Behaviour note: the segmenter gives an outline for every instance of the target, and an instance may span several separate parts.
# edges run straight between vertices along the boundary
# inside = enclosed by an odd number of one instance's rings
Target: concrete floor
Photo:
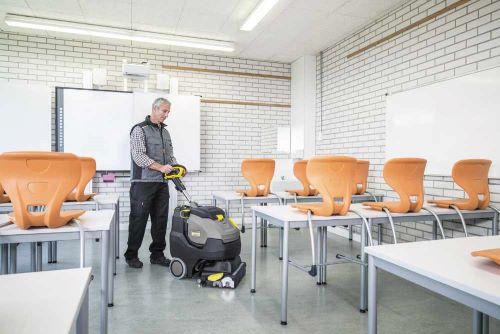
[[[115,281],[115,306],[109,309],[109,333],[133,333],[275,333],[279,332],[296,333],[367,333],[367,314],[362,314],[358,311],[359,289],[359,266],[352,264],[336,265],[328,268],[327,285],[318,287],[313,278],[294,268],[290,268],[288,326],[280,326],[280,262],[277,258],[277,228],[269,231],[268,248],[258,248],[257,294],[250,294],[250,267],[247,268],[247,275],[236,290],[227,290],[198,287],[195,280],[174,280],[166,268],[149,265],[148,247],[151,240],[149,234],[143,245],[140,255],[145,264],[141,270],[131,269],[125,263],[122,255],[126,247],[127,231],[122,231],[121,257],[117,264],[117,275]],[[379,333],[385,334],[442,333],[458,334],[471,333],[472,313],[470,309],[386,273],[380,273],[379,278]],[[98,333],[99,321],[100,243],[87,241],[87,259],[94,269],[95,280],[91,283],[90,308],[91,333]],[[78,267],[79,241],[59,242],[58,264],[46,264],[46,249],[44,244],[44,270]],[[310,262],[309,236],[306,230],[296,231],[292,229],[290,239],[292,259],[305,264]],[[329,235],[328,246],[330,260],[336,253],[357,254],[359,245],[340,237]],[[29,271],[29,245],[21,245],[19,249],[18,272]],[[250,264],[250,246],[251,232],[242,235],[242,259]],[[500,321],[493,318],[490,322],[490,333],[500,333]]]

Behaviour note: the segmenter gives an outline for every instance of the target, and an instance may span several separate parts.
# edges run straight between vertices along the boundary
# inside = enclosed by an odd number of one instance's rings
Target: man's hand
[[[174,168],[170,165],[162,165],[158,163],[155,162],[149,166],[150,169],[158,171],[162,173],[166,174],[170,173],[173,169]]]
[[[169,174],[174,168],[170,165],[163,165],[162,167],[161,165],[160,172],[161,172],[165,174]]]

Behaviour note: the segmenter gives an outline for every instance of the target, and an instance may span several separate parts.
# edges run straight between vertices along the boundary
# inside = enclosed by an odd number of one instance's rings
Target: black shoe
[[[170,265],[171,260],[166,258],[167,257],[163,256],[155,259],[151,258],[150,260],[151,264],[157,264],[165,267],[169,267]]]
[[[141,262],[138,258],[135,258],[131,259],[126,259],[126,263],[130,266],[129,267],[138,269],[143,267],[143,262]]]

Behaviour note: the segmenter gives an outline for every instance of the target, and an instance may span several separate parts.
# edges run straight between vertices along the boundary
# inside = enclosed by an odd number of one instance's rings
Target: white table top
[[[368,254],[429,278],[468,293],[500,306],[500,266],[489,260],[481,257],[473,257],[469,254],[473,251],[494,248],[500,248],[500,236],[490,236],[486,237],[475,237],[448,239],[384,245],[368,247],[364,249]]]
[[[86,211],[78,220],[83,227],[85,231],[103,231],[110,230],[111,225],[113,222],[114,214],[114,210],[101,210],[99,211]],[[52,229],[53,228],[38,227],[25,230],[21,229],[14,224],[10,224],[2,227],[0,227],[0,236],[17,235],[42,234],[43,233],[55,233],[78,232],[79,228],[74,221],[61,227]],[[0,214],[0,224],[5,223],[8,219],[8,215],[4,214]]]
[[[254,197],[242,196],[242,194],[238,193],[235,191],[214,191],[216,192],[212,192],[212,196],[216,198],[228,201],[241,200],[242,197],[246,200],[261,200],[265,201],[266,199],[270,199],[274,201],[278,200],[277,196],[273,194],[269,194],[268,196]]]
[[[4,275],[0,276],[0,333],[33,334],[39,333],[66,334],[70,332],[78,317],[78,312],[83,301],[90,281],[91,268],[74,269],[18,274]]]
[[[307,214],[295,208],[292,208],[291,205],[281,206],[252,206],[252,210],[267,215],[276,219],[280,221],[297,222],[307,222]],[[344,220],[359,219],[359,216],[351,212],[344,216],[328,216],[330,217],[312,215],[311,217],[313,222],[316,221],[330,221],[334,219],[339,221],[339,225],[343,225],[340,221]]]
[[[63,207],[69,206],[88,205],[102,204],[103,205],[111,204],[115,204],[119,201],[120,195],[115,193],[110,193],[108,194],[98,194],[88,201],[82,202],[75,202],[67,201],[63,203]],[[10,203],[0,203],[0,207],[12,208],[12,203],[8,202]]]

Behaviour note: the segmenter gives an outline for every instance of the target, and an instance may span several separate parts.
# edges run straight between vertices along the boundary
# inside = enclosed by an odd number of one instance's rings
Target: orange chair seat
[[[4,190],[1,184],[0,185],[0,203],[6,203],[10,202],[10,200],[9,196],[5,193],[4,194]]]
[[[78,195],[76,192],[69,193],[66,199],[68,201],[72,201],[83,202],[88,201],[94,197],[98,193],[94,193]]]
[[[303,189],[294,189],[290,190],[284,190],[287,192],[291,195],[302,196],[314,196],[317,194],[311,194],[307,191]]]
[[[367,206],[374,210],[383,211],[384,208],[388,209],[390,212],[397,213],[407,213],[408,211],[403,208],[401,208],[401,202],[397,201],[390,201],[385,202],[363,202],[362,205]]]
[[[44,221],[44,216],[45,216],[43,212],[34,212],[30,213],[30,217],[31,227],[42,227],[57,228],[66,225],[70,220],[78,218],[85,213],[85,210],[71,210],[67,211],[64,211],[60,213],[61,220],[49,220],[47,226]],[[11,223],[16,223],[16,221],[14,213],[10,213],[8,216]]]
[[[488,258],[492,260],[499,265],[500,265],[500,248],[496,248],[498,249],[490,249],[477,251],[471,252],[471,255],[475,257],[479,256]]]
[[[461,210],[475,210],[476,206],[468,199],[439,199],[435,200],[429,200],[428,203],[434,204],[439,207],[444,208],[448,208],[452,206],[453,205],[460,209]]]

